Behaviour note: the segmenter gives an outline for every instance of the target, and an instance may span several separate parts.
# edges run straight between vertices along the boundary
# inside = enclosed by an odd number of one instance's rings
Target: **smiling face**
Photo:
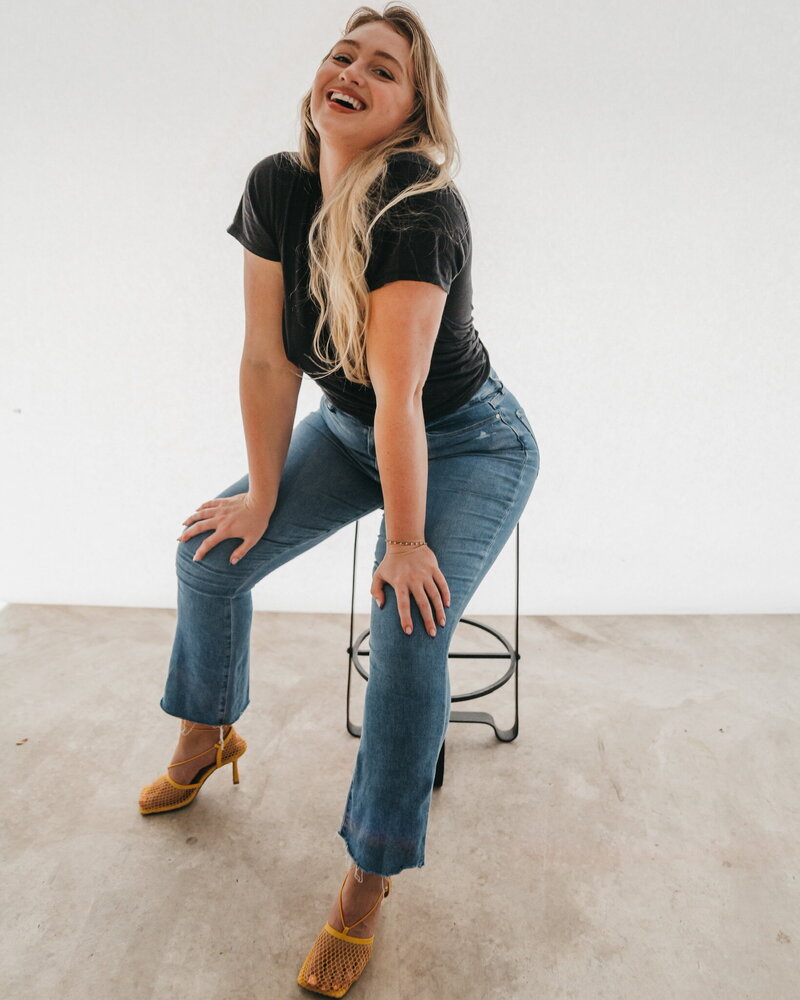
[[[384,22],[370,22],[356,28],[335,44],[321,64],[312,85],[310,110],[312,121],[320,136],[321,141],[351,149],[365,149],[393,134],[408,119],[414,104],[415,92],[410,61],[410,44],[405,38]],[[348,104],[347,97],[355,99]]]

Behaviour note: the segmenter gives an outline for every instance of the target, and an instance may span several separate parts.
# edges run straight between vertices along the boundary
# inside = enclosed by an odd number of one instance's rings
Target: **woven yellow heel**
[[[347,932],[367,918],[388,894],[391,888],[391,878],[387,878],[387,886],[367,913],[349,926],[345,922],[342,904],[342,893],[348,872],[345,876],[339,891],[339,910],[343,931],[337,931],[327,922],[317,937],[298,974],[297,983],[306,990],[331,997],[342,997],[362,973],[372,954],[374,937],[362,938],[351,936]]]
[[[212,744],[217,749],[215,762],[200,769],[189,784],[179,784],[166,773],[141,790],[139,800],[140,812],[145,815],[181,809],[193,802],[203,784],[212,773],[228,763],[232,764],[234,785],[239,783],[238,760],[247,750],[247,742],[239,736],[231,725],[229,732],[222,741]],[[183,764],[202,756],[210,751],[210,747],[198,754],[184,760],[175,762],[167,768]]]

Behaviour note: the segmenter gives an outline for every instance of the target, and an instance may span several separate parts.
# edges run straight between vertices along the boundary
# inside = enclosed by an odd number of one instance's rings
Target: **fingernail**
[[[446,622],[446,620],[444,616],[442,616],[440,620],[440,624],[443,628],[445,626]]]
[[[238,557],[233,557],[231,560],[231,564],[236,564],[238,561]]]
[[[406,634],[409,634],[409,636],[412,632],[412,626],[408,625],[405,629]]]
[[[435,637],[436,633],[436,632],[435,628],[432,627],[429,631],[429,633],[431,637]]]

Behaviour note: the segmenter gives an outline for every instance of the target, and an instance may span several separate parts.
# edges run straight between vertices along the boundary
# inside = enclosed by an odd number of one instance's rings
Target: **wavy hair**
[[[323,370],[320,378],[341,369],[346,379],[365,385],[370,385],[366,361],[366,332],[369,319],[369,294],[365,274],[372,246],[372,231],[379,218],[397,203],[413,195],[450,187],[460,166],[460,153],[449,115],[447,85],[436,52],[417,12],[409,4],[391,3],[381,13],[367,6],[357,8],[348,19],[343,36],[362,25],[376,21],[385,23],[408,40],[415,97],[410,117],[391,135],[359,153],[351,161],[312,220],[308,237],[309,291],[321,311],[314,331],[313,348]],[[381,199],[390,158],[398,153],[417,152],[432,164],[429,178],[406,187],[384,205]],[[300,102],[299,162],[304,169],[318,174],[320,161],[320,137],[311,119],[311,88]]]

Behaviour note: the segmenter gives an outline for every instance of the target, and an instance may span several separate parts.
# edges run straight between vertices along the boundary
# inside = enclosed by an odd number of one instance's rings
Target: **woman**
[[[371,510],[384,508],[371,588],[370,678],[366,690],[362,732],[340,832],[350,864],[324,926],[300,970],[297,983],[314,992],[340,997],[360,975],[371,953],[379,907],[398,871],[421,866],[435,766],[450,716],[447,646],[467,603],[512,531],[533,488],[540,462],[537,444],[520,404],[498,379],[472,322],[470,223],[451,176],[458,150],[447,113],[446,85],[432,45],[415,11],[394,3],[381,14],[365,6],[353,13],[339,42],[327,53],[301,106],[300,152],[271,154],[253,167],[229,232],[243,244],[246,321],[240,388],[249,473],[187,518],[177,551],[178,621],[161,708],[182,720],[181,735],[166,774],[141,791],[140,808],[145,815],[188,806],[212,771],[232,762],[234,782],[246,743],[232,728],[248,704],[248,655],[252,588],[263,576]],[[318,379],[323,393],[320,408],[293,427],[302,372]]]

